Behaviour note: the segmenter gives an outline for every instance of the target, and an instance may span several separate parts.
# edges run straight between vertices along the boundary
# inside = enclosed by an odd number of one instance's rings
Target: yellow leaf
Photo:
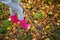
[[[60,20],[56,21],[59,22],[60,22]]]
[[[47,34],[45,31],[42,33]]]
[[[50,26],[46,26],[46,29],[50,28]]]
[[[36,23],[39,21],[35,20],[33,21]]]
[[[56,17],[60,15],[56,14],[53,16]]]
[[[10,37],[5,37],[7,39]]]
[[[8,18],[9,21],[11,21],[11,18]]]
[[[12,28],[8,27],[7,30],[10,30]]]
[[[35,30],[35,27],[32,27],[32,30]]]

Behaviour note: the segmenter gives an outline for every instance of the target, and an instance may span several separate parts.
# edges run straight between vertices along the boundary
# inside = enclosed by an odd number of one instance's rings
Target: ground
[[[2,3],[0,3],[0,40],[60,40],[60,1],[58,0],[59,1],[53,0],[21,0],[21,4],[24,9],[24,16],[26,21],[27,19],[27,23],[32,25],[31,26],[31,27],[27,29],[22,29],[20,25],[19,27],[19,24],[13,23],[11,22],[10,13],[9,15],[10,10],[9,12],[9,7],[6,5]]]

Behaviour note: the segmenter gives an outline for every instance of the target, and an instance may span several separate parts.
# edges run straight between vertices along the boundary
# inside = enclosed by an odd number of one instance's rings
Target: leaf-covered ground
[[[6,5],[2,3],[0,3],[0,40],[60,40],[60,0],[55,1],[57,0],[21,0],[21,4],[24,9],[24,16],[27,21],[27,23],[31,24],[31,27],[27,29],[22,29],[20,25],[19,27],[19,24],[12,23],[11,20],[9,12],[10,12],[9,9],[10,8]]]

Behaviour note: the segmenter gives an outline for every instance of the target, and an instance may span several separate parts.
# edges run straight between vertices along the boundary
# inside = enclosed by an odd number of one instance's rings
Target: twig
[[[40,32],[41,34],[42,30],[41,27],[36,23],[33,21],[33,19],[29,13],[29,11],[25,11],[27,12],[27,14],[32,22],[32,24],[33,22],[37,30],[41,31]]]
[[[60,37],[60,35],[52,33],[49,35],[51,35],[55,36]]]

